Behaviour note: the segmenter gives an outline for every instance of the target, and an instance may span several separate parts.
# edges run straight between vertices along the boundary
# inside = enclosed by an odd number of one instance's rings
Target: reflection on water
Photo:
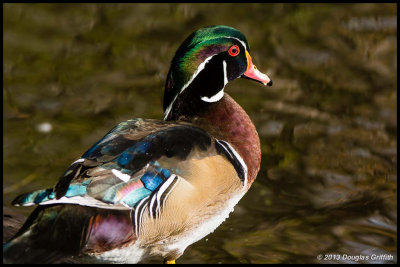
[[[224,24],[238,28],[248,37],[254,62],[274,80],[274,86],[266,89],[253,82],[238,80],[228,85],[226,89],[249,113],[259,131],[262,147],[262,167],[255,183],[227,221],[212,234],[187,249],[178,263],[302,263],[397,262],[397,206],[396,202],[397,176],[397,116],[397,14],[395,4],[179,4],[42,4],[38,5],[6,4],[4,8],[4,59],[3,63],[4,131],[4,164],[3,199],[6,206],[15,212],[26,215],[33,209],[12,207],[8,204],[18,194],[35,189],[53,186],[66,167],[116,123],[133,117],[162,118],[161,98],[166,74],[175,49],[188,34],[199,27],[215,24]]]

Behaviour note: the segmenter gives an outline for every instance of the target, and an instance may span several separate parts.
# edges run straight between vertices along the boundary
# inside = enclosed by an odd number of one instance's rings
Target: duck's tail
[[[28,218],[22,227],[7,243],[3,245],[3,263],[71,263],[71,256],[76,256],[87,253],[99,253],[116,248],[125,244],[135,242],[136,238],[134,233],[129,210],[116,210],[95,208],[77,205],[43,205],[36,208]]]
[[[79,248],[81,236],[75,237],[68,235],[68,228],[62,215],[62,206],[38,206],[32,213],[21,228],[7,243],[3,244],[3,263],[46,263],[55,262],[67,256],[72,256]]]

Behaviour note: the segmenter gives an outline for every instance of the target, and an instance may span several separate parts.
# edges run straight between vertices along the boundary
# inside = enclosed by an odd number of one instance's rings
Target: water
[[[250,115],[259,131],[262,148],[262,166],[256,181],[229,218],[215,232],[188,248],[177,263],[302,263],[397,262],[397,51],[397,17],[396,4],[36,4],[4,4],[3,113],[3,199],[5,207],[22,215],[28,215],[32,209],[11,207],[9,202],[20,193],[53,186],[67,166],[117,123],[130,118],[162,118],[162,92],[170,61],[176,49],[188,34],[200,27],[221,24],[235,27],[245,34],[251,46],[251,55],[256,65],[273,79],[274,86],[268,89],[247,80],[237,80],[227,85],[226,90]]]

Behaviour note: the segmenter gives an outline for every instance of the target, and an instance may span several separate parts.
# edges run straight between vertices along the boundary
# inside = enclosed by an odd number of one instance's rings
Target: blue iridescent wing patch
[[[178,175],[181,171],[175,167],[182,161],[187,160],[192,151],[196,150],[196,157],[201,152],[206,152],[201,156],[208,156],[207,151],[212,143],[212,137],[203,130],[199,128],[184,124],[153,120],[134,119],[121,123],[110,131],[69,167],[53,189],[41,190],[26,194],[17,198],[13,203],[23,205],[65,203],[77,204],[90,206],[111,208],[116,205],[122,204],[127,207],[132,208],[144,199],[154,196],[160,188],[164,190],[166,186],[162,187],[174,173]],[[157,162],[162,159],[168,159],[168,168],[164,168]],[[170,164],[176,161],[176,165]]]
[[[114,205],[120,203],[128,207],[132,208],[140,201],[144,198],[149,196],[155,191],[171,176],[171,172],[167,169],[159,167],[157,163],[148,166],[146,171],[137,179],[132,179],[126,182],[124,182],[118,178],[110,175],[98,181],[92,183],[93,179],[88,179],[81,183],[74,183],[70,184],[65,194],[65,198],[83,197],[75,202],[71,201],[67,203],[87,205],[85,201],[85,197],[91,197],[106,203]],[[52,189],[45,189],[36,191],[19,196],[13,202],[14,205],[18,205],[27,206],[37,204],[45,204],[48,202],[55,203],[55,195]],[[65,203],[65,200],[60,200],[60,203]]]
[[[171,176],[171,172],[167,169],[159,167],[155,167],[152,163],[147,169],[142,176],[138,180],[134,179],[127,182],[116,185],[107,189],[101,199],[102,201],[115,204],[120,202],[126,206],[133,208],[136,204],[144,198],[149,196],[155,191]]]

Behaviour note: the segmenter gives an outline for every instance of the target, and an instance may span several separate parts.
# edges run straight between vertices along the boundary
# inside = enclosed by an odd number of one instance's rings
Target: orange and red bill
[[[259,71],[253,63],[250,54],[246,51],[245,50],[247,61],[247,69],[243,75],[241,76],[244,78],[250,79],[264,84],[265,85],[272,86],[272,80],[265,74]]]

